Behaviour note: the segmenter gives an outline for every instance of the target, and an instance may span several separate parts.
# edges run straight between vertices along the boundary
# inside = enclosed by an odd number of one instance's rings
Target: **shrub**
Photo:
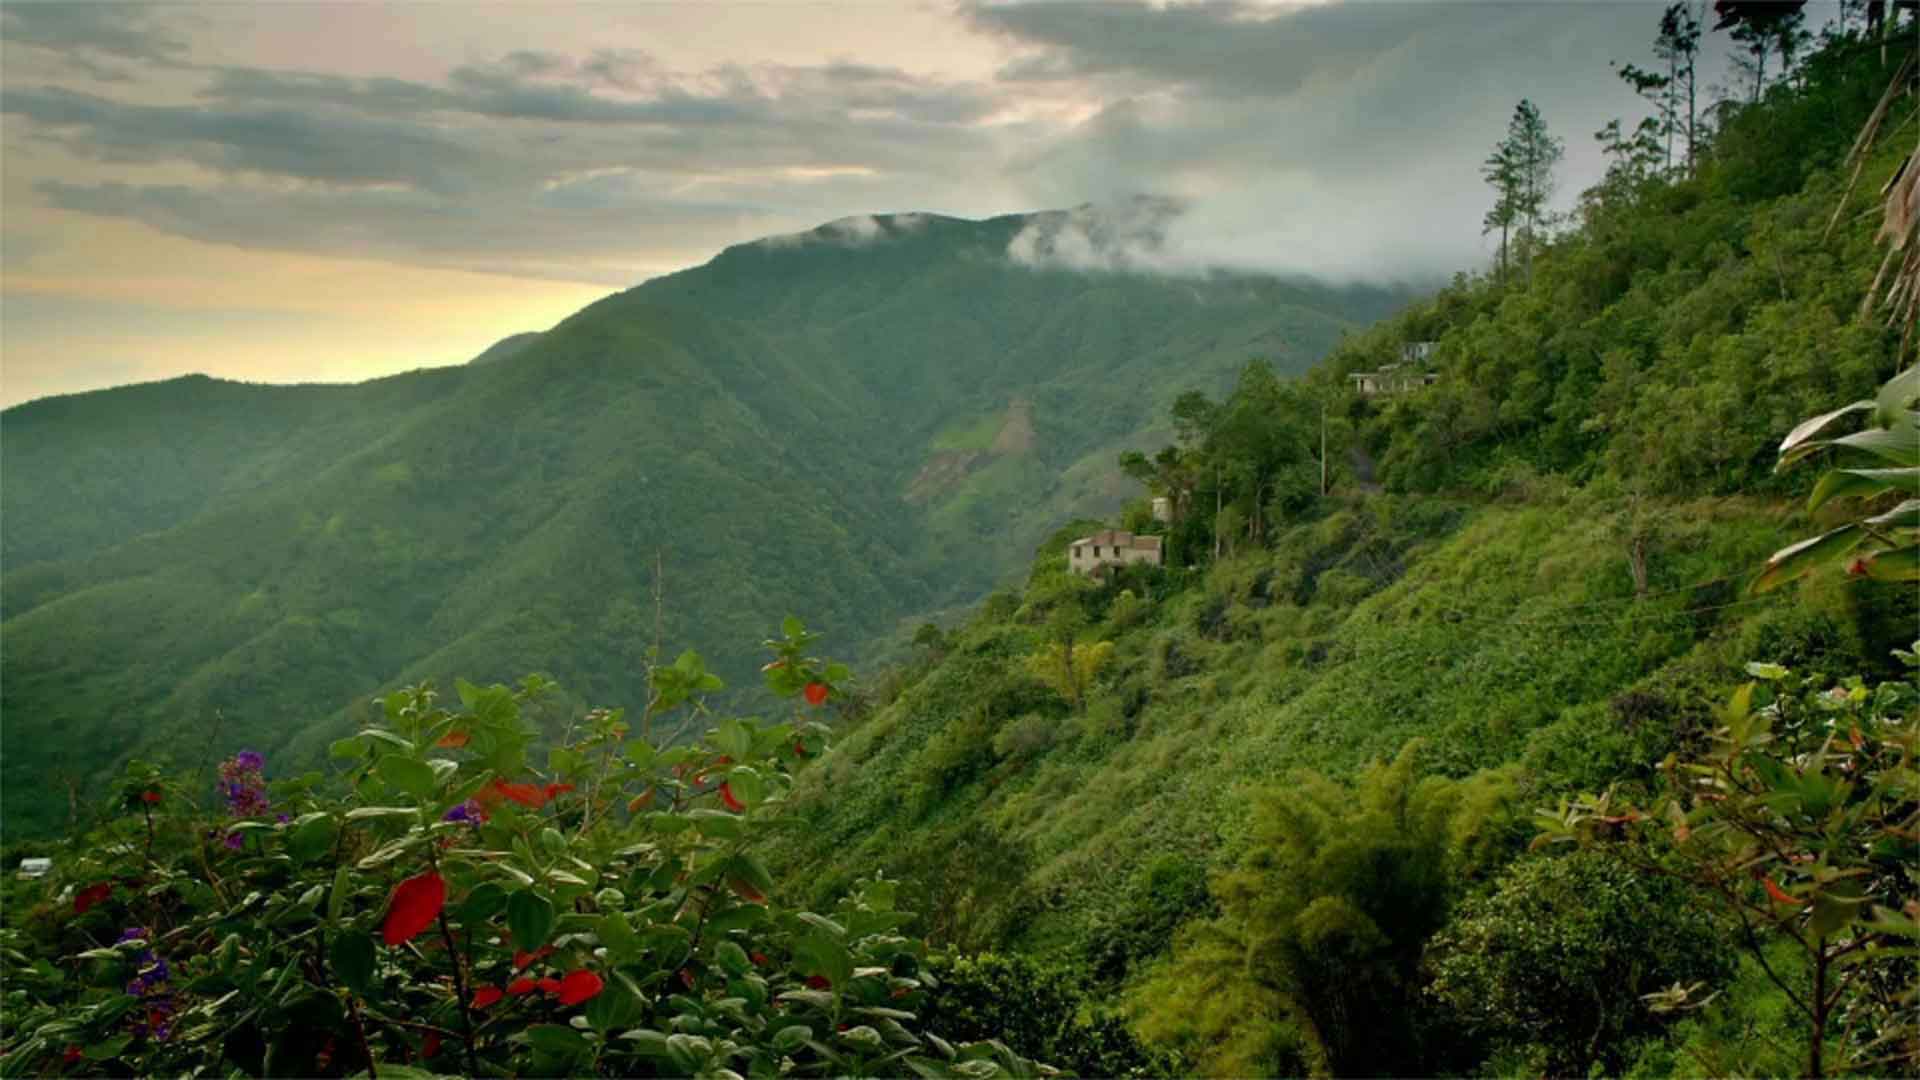
[[[840,692],[846,669],[805,655],[813,636],[789,619],[766,672],[770,690],[793,702],[789,718],[762,725],[724,718],[693,743],[667,748],[639,736],[618,711],[595,710],[538,773],[527,762],[533,734],[521,711],[548,687],[531,678],[518,689],[460,684],[458,707],[444,707],[426,686],[386,695],[378,721],[331,746],[348,768],[337,797],[316,776],[269,782],[265,758],[243,751],[222,765],[219,810],[197,810],[195,784],[136,762],[127,770],[111,820],[59,859],[59,904],[24,926],[10,903],[0,942],[6,1028],[0,1054],[7,1075],[231,1073],[316,1076],[418,1070],[484,1075],[691,1074],[1032,1072],[1000,1044],[947,1045],[910,1032],[926,996],[925,944],[899,931],[913,916],[896,909],[892,881],[868,880],[827,916],[784,906],[750,844],[776,827],[794,773],[825,752],[827,730],[813,711]],[[653,701],[639,727],[721,685],[692,653],[652,674]]]
[[[1019,956],[985,953],[972,956],[934,956],[928,968],[938,978],[924,1011],[926,1022],[957,1038],[996,1037],[1018,1053],[1047,1061],[1071,1075],[1089,1077],[1125,1077],[1169,1075],[1171,1062],[1143,1047],[1120,1018],[1096,1009],[1078,979],[1066,969]]]
[[[1598,855],[1578,854],[1564,858],[1531,858],[1511,866],[1488,894],[1467,901],[1429,946],[1428,963],[1434,975],[1428,992],[1464,1023],[1506,1051],[1537,1049],[1541,1053],[1526,1056],[1550,1075],[1586,1074],[1591,1067],[1615,1074],[1627,1063],[1619,1056],[1634,1038],[1657,1032],[1662,1022],[1640,998],[1677,983],[1716,982],[1730,972],[1714,926],[1677,881],[1639,873]]]
[[[1006,724],[992,739],[992,748],[995,755],[1002,759],[1024,760],[1042,754],[1054,744],[1061,723],[1060,719],[1037,713],[1027,713]]]

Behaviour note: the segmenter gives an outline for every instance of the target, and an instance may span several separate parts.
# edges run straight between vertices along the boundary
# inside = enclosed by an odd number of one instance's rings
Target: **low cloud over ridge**
[[[569,290],[620,288],[754,239],[805,234],[863,243],[876,211],[896,208],[973,218],[1084,206],[1017,239],[1010,257],[1061,266],[1183,273],[1219,267],[1381,282],[1427,281],[1487,259],[1479,167],[1520,97],[1533,98],[1568,147],[1560,206],[1602,172],[1591,134],[1611,118],[1645,114],[1608,63],[1648,63],[1658,6],[1562,1],[1526,5],[1378,0],[1277,4],[1238,0],[1049,0],[862,8],[859,20],[826,20],[775,0],[736,10],[723,1],[699,8],[488,9],[486,18],[436,5],[226,6],[8,4],[0,8],[7,302],[16,314],[54,293],[79,304],[94,266],[115,266],[117,293],[167,305],[180,258],[194,243],[249,253],[247,292],[278,258],[345,258],[412,274],[469,271]],[[8,356],[16,370],[64,362],[65,343],[13,335]],[[100,291],[98,326],[121,321],[116,340],[146,340],[139,314]],[[525,324],[475,328],[496,338]]]

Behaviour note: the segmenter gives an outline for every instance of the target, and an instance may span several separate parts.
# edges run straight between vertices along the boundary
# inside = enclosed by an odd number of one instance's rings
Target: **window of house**
[[[1098,545],[1094,545],[1093,549],[1093,553],[1095,557],[1099,557],[1101,554],[1101,547]]]

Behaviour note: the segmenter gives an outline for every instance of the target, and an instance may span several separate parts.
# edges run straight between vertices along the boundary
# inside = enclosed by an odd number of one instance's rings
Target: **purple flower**
[[[472,824],[477,827],[486,817],[484,811],[475,800],[468,800],[449,809],[443,816],[442,821]]]
[[[263,774],[264,757],[256,751],[243,750],[219,765],[220,791],[226,800],[230,813],[237,817],[250,817],[263,816],[272,809],[266,795],[266,782]]]
[[[240,850],[244,845],[244,837],[242,833],[236,831],[228,833],[224,840],[224,845],[228,848],[234,850]]]
[[[131,927],[122,931],[115,944],[138,940],[151,940],[151,932],[143,927]]]

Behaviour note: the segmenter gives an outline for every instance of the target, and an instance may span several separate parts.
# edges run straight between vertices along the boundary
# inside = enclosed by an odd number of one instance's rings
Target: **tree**
[[[1629,205],[1636,201],[1645,184],[1661,173],[1662,148],[1659,141],[1660,125],[1656,118],[1644,118],[1632,134],[1626,134],[1617,118],[1594,134],[1609,162],[1600,184],[1582,195],[1589,221],[1597,220],[1595,210],[1600,207]]]
[[[1663,766],[1666,788],[1642,808],[1610,792],[1577,798],[1546,814],[1540,843],[1574,840],[1606,850],[1644,871],[1672,876],[1707,894],[1742,931],[1740,941],[1806,1023],[1806,1071],[1811,1077],[1846,1071],[1896,1075],[1920,1065],[1920,1034],[1912,958],[1920,937],[1920,806],[1914,795],[1920,784],[1920,705],[1911,676],[1870,687],[1857,677],[1831,687],[1818,677],[1799,677],[1777,664],[1748,664],[1755,681],[1742,685],[1723,711],[1712,749],[1685,763],[1671,756]],[[1650,999],[1662,1011],[1699,1007],[1701,986],[1682,984]],[[1772,945],[1788,942],[1798,954],[1801,970],[1778,970],[1769,959]],[[1898,652],[1908,667],[1920,667],[1920,656]]]
[[[1790,72],[1795,55],[1808,39],[1804,26],[1804,0],[1716,0],[1715,11],[1718,18],[1714,30],[1726,30],[1742,49],[1733,56],[1736,69],[1750,84],[1749,102],[1757,102],[1765,89],[1768,58],[1778,54],[1782,73]]]
[[[1076,713],[1084,712],[1084,690],[1111,656],[1113,644],[1105,641],[1082,644],[1080,640],[1086,630],[1088,621],[1082,606],[1075,601],[1058,605],[1048,621],[1046,642],[1028,661],[1029,672],[1068,702]]]
[[[1148,1000],[1142,1029],[1180,1032],[1200,990],[1227,996],[1252,1013],[1209,1021],[1209,1039],[1246,1048],[1233,1064],[1241,1069],[1277,1059],[1283,1071],[1331,1075],[1412,1075],[1432,1071],[1420,1050],[1419,1008],[1420,960],[1428,938],[1444,924],[1455,889],[1484,861],[1488,837],[1506,831],[1511,788],[1505,776],[1489,773],[1466,781],[1415,775],[1422,744],[1415,741],[1390,762],[1371,765],[1350,787],[1306,770],[1290,775],[1288,785],[1259,795],[1250,851],[1238,868],[1215,879],[1213,887],[1222,915],[1187,929],[1157,986],[1159,1001]]]
[[[1657,1031],[1662,1018],[1650,1012],[1640,998],[1678,984],[1713,983],[1727,973],[1722,942],[1713,921],[1694,902],[1687,887],[1670,878],[1644,873],[1594,852],[1577,852],[1565,857],[1525,859],[1503,873],[1490,892],[1468,899],[1429,946],[1427,962],[1434,976],[1427,990],[1470,1027],[1500,1045],[1522,1050],[1531,1069],[1546,1075],[1588,1075],[1595,1066],[1614,1076],[1624,1071],[1631,1039]]]
[[[1654,47],[1655,56],[1664,64],[1665,72],[1642,69],[1632,64],[1621,66],[1619,76],[1655,106],[1658,131],[1664,142],[1663,164],[1669,172],[1673,167],[1675,140],[1684,134],[1684,167],[1691,174],[1696,143],[1696,64],[1701,28],[1686,2],[1674,2],[1663,11]]]
[[[1489,231],[1496,226],[1501,232],[1500,272],[1504,278],[1509,266],[1509,233],[1518,233],[1530,278],[1532,251],[1537,242],[1539,226],[1555,186],[1554,172],[1564,153],[1564,141],[1550,134],[1536,105],[1523,98],[1510,120],[1507,134],[1483,165],[1482,175],[1496,191],[1496,202],[1484,222]]]
[[[947,634],[934,622],[925,622],[916,630],[911,643],[917,648],[924,649],[936,659],[946,653],[950,645]]]
[[[1167,532],[1169,547],[1166,555],[1167,565],[1177,565],[1176,560],[1184,556],[1184,552],[1174,549],[1190,507],[1195,480],[1194,471],[1197,456],[1176,445],[1167,445],[1150,459],[1137,449],[1121,453],[1118,463],[1124,473],[1147,488],[1151,494],[1168,499],[1169,513]]]
[[[1497,275],[1505,281],[1509,267],[1509,236],[1518,219],[1518,171],[1507,141],[1503,140],[1482,164],[1482,179],[1495,190],[1495,201],[1483,219],[1483,234],[1498,230],[1500,237],[1497,261]]]
[[[1686,2],[1675,2],[1664,11],[1655,45],[1655,55],[1668,62],[1672,105],[1670,112],[1677,122],[1681,96],[1685,101],[1685,164],[1688,175],[1692,175],[1695,167],[1697,147],[1697,61],[1702,27]]]

